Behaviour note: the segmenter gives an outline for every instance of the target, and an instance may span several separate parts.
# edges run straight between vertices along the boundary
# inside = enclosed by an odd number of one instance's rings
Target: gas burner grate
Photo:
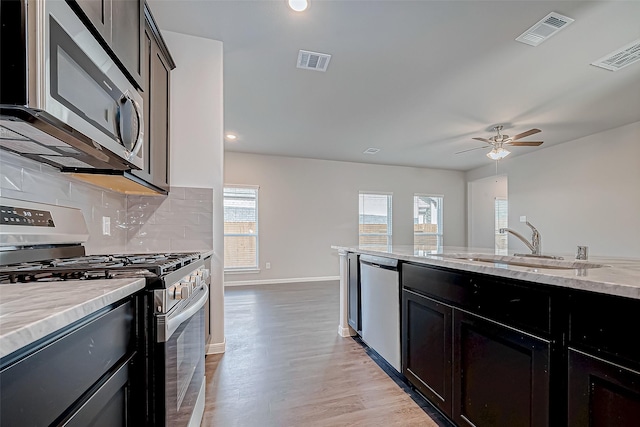
[[[39,262],[22,263],[0,267],[0,283],[19,283],[53,281],[145,277],[143,278],[160,277],[200,259],[200,253],[164,253],[162,254],[138,254],[96,255],[56,259]]]

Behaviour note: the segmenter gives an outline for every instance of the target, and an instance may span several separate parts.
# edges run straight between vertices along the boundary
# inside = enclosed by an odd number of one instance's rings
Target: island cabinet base
[[[454,325],[453,419],[459,426],[549,426],[550,406],[549,392],[550,352],[550,342],[458,310],[454,310]]]
[[[562,409],[562,393],[558,401],[551,396],[552,385],[561,387],[563,382],[560,376],[563,354],[558,348],[562,333],[552,330],[565,315],[552,311],[552,296],[548,290],[532,288],[508,280],[438,268],[404,263],[402,267],[403,303],[402,322],[403,374],[416,389],[458,426],[528,426],[539,427],[565,424]]]
[[[405,263],[401,265],[402,289],[402,340],[403,374],[414,387],[456,425],[482,427],[547,426],[593,427],[640,427],[640,349],[635,328],[640,324],[640,300],[515,280],[433,266]]]
[[[598,427],[612,426],[619,427],[637,427],[640,423],[640,373],[589,355],[574,349],[569,348],[569,409],[568,426],[573,427],[585,426]]]
[[[452,329],[452,317],[453,309],[449,306],[409,290],[404,289],[402,296],[403,300],[402,311],[402,360],[403,374],[418,390],[424,396],[448,417],[452,418],[452,361],[453,337],[451,333]]]

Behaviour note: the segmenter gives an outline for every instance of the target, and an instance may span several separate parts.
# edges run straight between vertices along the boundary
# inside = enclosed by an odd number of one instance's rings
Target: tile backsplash
[[[90,235],[85,245],[87,254],[133,252],[193,251],[211,249],[213,245],[213,221],[212,217],[213,189],[172,187],[168,196],[128,196],[76,180],[45,164],[41,164],[0,149],[0,196],[5,197],[79,208],[83,212]],[[103,217],[110,217],[110,235],[102,235]]]
[[[201,188],[172,187],[167,197],[141,196],[127,196],[127,215],[126,222],[129,228],[127,247],[128,251],[180,251],[209,250],[213,248],[213,190]]]

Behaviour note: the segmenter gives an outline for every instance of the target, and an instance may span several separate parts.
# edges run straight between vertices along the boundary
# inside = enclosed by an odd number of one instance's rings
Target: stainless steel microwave
[[[145,163],[143,147],[143,100],[136,87],[132,84],[66,1],[62,0],[2,0],[0,15],[2,21],[0,73],[0,148],[52,165],[64,171],[95,172],[109,170],[142,169]]]

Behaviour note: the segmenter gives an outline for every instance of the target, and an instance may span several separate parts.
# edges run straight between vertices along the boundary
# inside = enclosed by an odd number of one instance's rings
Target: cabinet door
[[[549,426],[549,396],[550,342],[458,310],[454,310],[454,378],[453,419],[459,426],[503,426],[507,427],[528,426]]]
[[[358,267],[359,269],[358,255],[354,253],[348,253],[348,260],[348,324],[359,333],[361,333],[360,299],[360,284]]]
[[[613,427],[637,427],[640,423],[640,372],[622,367],[569,348],[568,426]]]
[[[144,160],[144,170],[132,170],[133,174],[162,189],[169,191],[169,101],[170,82],[169,77],[170,68],[159,47],[151,28],[147,23],[145,27],[143,49],[145,60],[142,70],[143,85],[148,89],[143,92],[145,131],[143,147],[140,154]]]
[[[97,31],[103,38],[107,45],[111,45],[112,10],[111,12],[112,0],[76,0],[77,4],[86,17]]]
[[[418,390],[448,416],[452,416],[451,394],[452,378],[452,308],[436,301],[405,289],[403,293],[402,350],[403,364],[403,373]]]
[[[128,71],[130,75],[138,86],[143,86],[142,78],[143,58],[144,1],[138,0],[113,0],[111,6],[112,19],[111,38],[111,46],[114,52],[120,61]],[[147,90],[146,86],[141,89]]]
[[[151,72],[150,87],[150,123],[151,141],[150,159],[152,182],[161,188],[168,189],[169,185],[169,128],[170,88],[170,68],[155,40],[151,45],[151,51],[150,68]]]

